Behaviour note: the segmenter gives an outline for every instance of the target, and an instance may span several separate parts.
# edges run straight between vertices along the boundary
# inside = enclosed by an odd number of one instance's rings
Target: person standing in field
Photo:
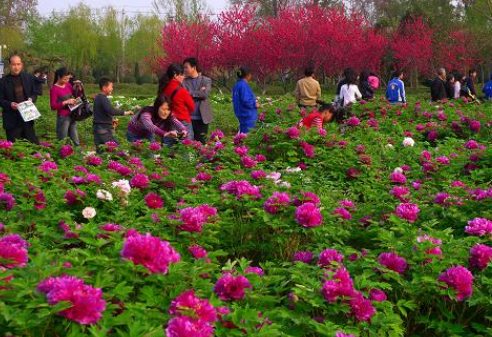
[[[406,99],[405,86],[403,81],[404,77],[403,71],[395,71],[393,75],[393,79],[388,83],[386,94],[386,99],[392,104],[396,104],[400,103],[402,104],[406,103]]]
[[[163,94],[168,97],[171,102],[172,114],[187,128],[187,138],[194,141],[193,127],[191,121],[191,117],[195,110],[195,104],[193,99],[187,89],[183,87],[184,75],[184,67],[180,64],[171,64],[164,75],[160,78],[159,83],[158,95]],[[165,137],[163,140],[166,145],[171,146],[176,141]]]
[[[57,111],[56,134],[58,140],[63,140],[69,136],[75,146],[80,146],[76,121],[71,118],[69,106],[76,103],[73,86],[69,83],[70,75],[66,68],[60,68],[55,73],[54,83],[50,91],[50,103],[51,109]]]
[[[468,76],[463,83],[461,91],[462,91],[461,95],[475,100],[477,97],[477,92],[475,86],[475,79],[477,76],[477,71],[473,68],[469,70],[469,74]]]
[[[40,92],[34,76],[23,71],[23,63],[19,55],[15,54],[9,58],[10,70],[9,74],[0,79],[0,106],[3,112],[2,114],[3,126],[6,132],[7,140],[13,142],[20,139],[24,139],[35,144],[40,144],[34,129],[35,121],[25,122],[18,110],[18,104],[29,100],[35,103]]]
[[[446,80],[445,87],[446,85],[446,90],[447,98],[451,100],[452,99],[454,98],[454,88],[456,80],[454,74],[448,74]]]
[[[237,73],[238,80],[233,89],[233,105],[235,114],[240,124],[239,133],[243,133],[247,134],[251,129],[255,127],[258,116],[257,110],[260,106],[256,99],[256,98],[248,83],[253,79],[251,70],[247,67],[241,67]]]
[[[298,81],[295,90],[295,97],[299,107],[311,110],[317,107],[316,101],[321,99],[321,88],[319,83],[314,77],[314,69],[311,67],[306,68],[304,74],[306,76]]]
[[[191,120],[194,138],[195,140],[205,144],[209,125],[213,120],[213,114],[209,99],[212,88],[212,80],[209,78],[201,74],[202,70],[198,61],[196,58],[188,58],[183,62],[185,77],[183,85],[191,95],[195,104],[195,108],[191,115]]]
[[[439,68],[437,71],[437,75],[435,79],[432,81],[431,88],[431,100],[435,102],[439,101],[444,100],[447,98],[446,86],[446,70],[443,68]]]
[[[118,143],[114,135],[113,121],[113,117],[118,116],[125,116],[132,115],[133,111],[122,111],[113,107],[109,98],[113,91],[113,81],[107,78],[101,78],[99,82],[100,93],[96,97],[94,101],[94,112],[93,125],[94,143],[99,154],[101,151],[100,146],[110,142]]]

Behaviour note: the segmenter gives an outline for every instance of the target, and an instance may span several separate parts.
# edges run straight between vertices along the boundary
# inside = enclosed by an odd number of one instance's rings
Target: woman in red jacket
[[[168,68],[165,74],[160,78],[159,83],[158,95],[163,94],[168,97],[171,102],[172,112],[175,117],[187,128],[187,139],[194,140],[193,130],[191,122],[191,116],[195,109],[195,105],[192,97],[188,91],[182,85],[184,78],[184,70],[182,64],[171,64]],[[165,143],[170,140],[164,139]]]

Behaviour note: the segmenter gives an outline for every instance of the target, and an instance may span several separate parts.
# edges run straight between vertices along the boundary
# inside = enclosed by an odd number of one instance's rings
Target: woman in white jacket
[[[342,101],[344,106],[352,105],[362,98],[362,96],[358,87],[357,82],[358,78],[356,73],[351,73],[347,78],[347,83],[341,87],[340,96],[340,101]]]

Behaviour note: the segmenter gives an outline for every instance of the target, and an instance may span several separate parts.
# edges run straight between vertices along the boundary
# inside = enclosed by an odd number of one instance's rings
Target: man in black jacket
[[[444,68],[440,68],[437,72],[437,76],[435,80],[432,82],[431,89],[431,97],[432,101],[439,101],[448,98],[446,90],[445,82],[446,80],[446,72]]]
[[[40,144],[35,132],[34,127],[34,121],[25,122],[18,111],[17,107],[19,103],[29,100],[35,103],[39,93],[38,90],[39,86],[36,83],[33,75],[23,72],[23,64],[19,55],[12,55],[9,60],[10,68],[10,74],[4,77],[0,81],[0,106],[2,110],[3,127],[6,132],[7,140],[14,142],[19,139],[25,139],[35,144]]]

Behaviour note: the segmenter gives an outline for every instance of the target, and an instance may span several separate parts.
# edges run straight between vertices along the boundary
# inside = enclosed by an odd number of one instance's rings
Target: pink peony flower
[[[326,301],[330,302],[334,302],[340,297],[350,297],[354,296],[355,292],[354,285],[349,273],[345,267],[339,267],[333,274],[330,279],[326,280],[323,285],[322,291],[321,291]]]
[[[164,203],[164,202],[157,193],[148,193],[145,197],[144,199],[147,206],[148,207],[152,209],[159,209],[163,207]]]
[[[143,189],[148,188],[150,184],[150,180],[147,175],[141,173],[137,173],[130,181],[130,186],[133,188]]]
[[[154,142],[149,144],[149,150],[152,151],[157,151],[161,150],[162,147],[160,143]]]
[[[311,263],[314,256],[314,255],[312,252],[308,251],[299,251],[301,252],[296,252],[293,256],[293,260],[294,262],[297,261],[309,264]]]
[[[337,331],[337,334],[336,332],[335,337],[356,337],[355,335],[351,334],[346,334],[340,331]]]
[[[384,266],[388,269],[392,270],[400,274],[403,274],[407,268],[407,264],[406,260],[394,252],[390,252],[388,253],[381,253],[378,258],[379,263]]]
[[[382,302],[387,300],[387,297],[383,290],[375,289],[371,289],[370,293],[369,294],[369,298],[371,301]]]
[[[295,218],[297,222],[302,226],[308,228],[320,226],[323,222],[323,218],[319,209],[315,204],[311,203],[305,203],[299,206],[298,206],[295,212]]]
[[[179,216],[172,216],[172,218],[178,220],[182,222],[182,224],[178,226],[178,229],[182,231],[193,232],[201,232],[203,225],[210,221],[210,218],[217,216],[217,209],[206,204],[200,206],[196,207],[189,207],[179,210],[178,209]]]
[[[63,159],[73,155],[74,154],[74,150],[71,145],[65,144],[67,145],[63,145],[60,149],[60,155]]]
[[[65,274],[64,276],[46,279],[38,284],[38,291],[45,293],[49,304],[54,305],[62,301],[69,302],[71,307],[57,313],[58,315],[63,316],[70,320],[77,322],[84,325],[91,324],[96,324],[102,317],[102,313],[106,308],[106,303],[103,299],[101,289],[84,284],[83,280]]]
[[[474,220],[468,221],[468,226],[465,227],[466,234],[467,233],[471,235],[481,236],[488,235],[492,234],[492,221],[489,220],[484,218],[475,218]]]
[[[256,166],[257,164],[257,162],[252,158],[246,155],[242,157],[241,160],[242,165],[246,168],[252,168]]]
[[[212,337],[214,332],[214,328],[209,324],[194,320],[192,318],[185,316],[181,316],[179,317],[175,317],[170,320],[166,329],[166,337]]]
[[[316,194],[313,193],[308,191],[309,192],[301,192],[301,197],[294,200],[294,202],[293,202],[295,206],[299,206],[306,203],[311,203],[317,206],[321,206],[321,202],[319,198]]]
[[[370,320],[372,316],[376,313],[376,309],[372,305],[371,301],[363,297],[362,293],[357,293],[352,300],[350,300],[349,304],[351,308],[351,314],[360,321],[366,321]]]
[[[252,179],[253,179],[257,180],[262,179],[267,177],[267,174],[265,172],[261,170],[256,170],[258,171],[253,171],[251,174]]]
[[[90,165],[95,166],[99,166],[103,164],[102,158],[101,158],[97,156],[89,156],[87,159],[87,164]]]
[[[296,127],[292,127],[288,129],[287,129],[286,133],[289,137],[291,139],[296,139],[300,137],[300,133],[298,128]]]
[[[194,290],[190,290],[184,292],[177,297],[171,302],[171,306],[169,310],[169,314],[174,315],[180,317],[189,317],[199,322],[204,323],[215,323],[218,319],[216,309],[206,300],[201,299],[195,296]]]
[[[471,272],[466,268],[461,266],[453,267],[450,268],[439,276],[438,280],[446,284],[445,289],[451,288],[455,290],[457,300],[461,301],[472,296],[473,290],[472,286],[473,280],[473,276]]]
[[[303,150],[306,157],[310,158],[314,158],[315,156],[315,147],[307,142],[301,141],[299,144]]]
[[[74,191],[70,190],[65,193],[64,197],[66,201],[67,205],[72,206],[77,204],[80,203],[85,200],[86,196],[85,192],[79,189],[77,189]]]
[[[202,247],[198,245],[193,245],[189,247],[188,250],[192,255],[195,259],[199,259],[206,258],[208,254],[208,252]]]
[[[399,218],[404,219],[412,223],[416,221],[418,217],[418,212],[419,214],[420,210],[416,204],[406,203],[402,203],[396,207],[396,214]]]
[[[336,266],[332,263],[334,262],[337,264],[341,264],[344,258],[345,257],[336,250],[332,249],[326,249],[321,252],[318,257],[318,264],[322,267],[332,267]]]
[[[223,139],[225,137],[224,133],[220,130],[216,130],[210,135],[210,139],[214,141],[217,141]]]
[[[488,246],[481,244],[476,244],[470,251],[470,256],[469,261],[471,269],[472,268],[478,268],[481,270],[485,269],[492,259],[492,248]]]
[[[100,226],[99,229],[103,230],[107,232],[120,232],[124,230],[125,229],[123,226],[111,223],[107,223],[105,224]]]
[[[0,270],[4,268],[9,269],[16,267],[23,267],[27,264],[28,260],[28,252],[26,248],[28,247],[28,243],[21,238],[20,235],[15,234],[11,234],[0,238]]]
[[[167,274],[170,263],[176,263],[180,261],[180,256],[167,241],[163,241],[159,238],[155,237],[148,233],[144,235],[137,233],[127,237],[120,255],[138,265],[143,265],[151,273],[158,273]]]
[[[6,210],[7,211],[11,211],[14,207],[16,203],[16,201],[14,197],[10,194],[1,192],[3,193],[0,193],[0,208],[2,208]]]
[[[239,146],[235,148],[234,152],[240,156],[241,157],[245,156],[245,154],[246,156],[249,150],[247,146]]]
[[[236,195],[237,199],[238,199],[246,195],[254,198],[255,199],[261,198],[260,189],[259,187],[252,185],[247,181],[232,181],[225,184],[220,187],[220,190],[229,192],[229,194]]]
[[[332,213],[332,215],[339,215],[341,219],[348,220],[352,219],[352,215],[346,208],[342,207],[335,209]]]
[[[407,180],[406,176],[402,173],[396,172],[392,172],[389,178],[391,182],[398,184],[404,184],[408,181]]]
[[[262,277],[264,276],[264,272],[262,268],[258,267],[247,267],[245,271],[246,274],[251,273],[257,274],[258,276]]]
[[[267,213],[272,214],[276,214],[283,208],[287,207],[290,203],[290,197],[288,193],[274,192],[272,197],[267,200],[264,205],[264,209]]]
[[[223,301],[238,300],[242,300],[245,295],[245,289],[251,288],[251,284],[247,278],[241,275],[235,277],[230,274],[226,274],[220,278],[217,282],[214,287],[214,292],[218,295],[219,299]]]

